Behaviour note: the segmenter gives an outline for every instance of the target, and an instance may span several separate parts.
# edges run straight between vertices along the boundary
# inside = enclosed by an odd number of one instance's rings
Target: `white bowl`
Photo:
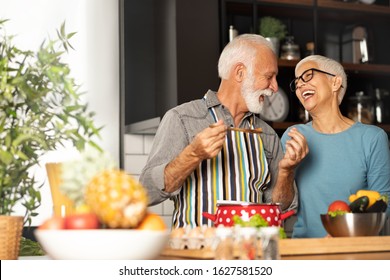
[[[38,241],[49,256],[54,259],[89,260],[94,260],[98,259],[103,260],[136,260],[155,259],[166,246],[169,238],[170,230],[162,231],[141,230],[119,229],[78,230],[64,230],[38,229],[34,232]]]

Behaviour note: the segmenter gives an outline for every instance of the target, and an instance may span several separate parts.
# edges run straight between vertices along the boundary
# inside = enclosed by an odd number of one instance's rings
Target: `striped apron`
[[[226,138],[220,153],[215,158],[204,160],[185,181],[179,194],[173,198],[175,209],[173,215],[173,227],[183,227],[188,225],[194,227],[206,224],[212,226],[213,222],[202,216],[202,212],[215,213],[217,201],[222,200],[245,201],[258,203],[262,203],[262,192],[264,187],[270,180],[270,175],[261,137],[259,133],[247,132],[228,130]],[[216,122],[218,119],[215,110],[211,107],[210,111]],[[253,118],[249,123],[253,130]]]

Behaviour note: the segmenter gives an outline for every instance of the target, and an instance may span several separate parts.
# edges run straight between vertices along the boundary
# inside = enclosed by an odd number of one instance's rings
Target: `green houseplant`
[[[70,68],[63,60],[63,54],[72,48],[69,40],[75,33],[66,33],[64,23],[57,32],[57,38],[43,41],[38,51],[22,50],[16,47],[12,42],[13,36],[7,35],[4,28],[7,20],[0,20],[0,183],[0,215],[12,216],[18,203],[22,204],[24,211],[24,224],[31,225],[31,218],[37,215],[37,210],[41,202],[40,187],[30,169],[37,164],[39,159],[45,152],[54,150],[70,141],[78,150],[83,150],[85,146],[90,145],[101,150],[94,139],[100,135],[100,128],[96,127],[93,120],[94,112],[89,111],[86,104],[82,102],[80,88],[70,75]]]
[[[279,47],[280,41],[284,39],[286,37],[287,33],[287,29],[285,24],[279,19],[270,16],[266,16],[259,19],[259,34],[266,38],[268,40],[273,44],[275,52],[278,56],[279,51]]]
[[[283,40],[287,34],[287,32],[286,25],[280,20],[276,18],[269,16],[264,17],[260,18],[259,25],[259,34],[263,36],[263,37],[278,38],[279,40]]]

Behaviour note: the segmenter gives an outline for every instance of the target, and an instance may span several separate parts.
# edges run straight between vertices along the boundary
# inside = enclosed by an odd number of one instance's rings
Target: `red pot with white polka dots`
[[[217,203],[217,210],[215,214],[212,214],[205,212],[202,213],[203,216],[213,221],[216,226],[222,225],[227,226],[233,226],[233,216],[236,215],[240,216],[242,220],[247,221],[255,214],[259,214],[268,222],[269,226],[281,226],[283,220],[295,214],[295,210],[290,210],[286,212],[282,213],[281,209],[279,204],[259,204],[243,202],[233,202],[223,202]]]

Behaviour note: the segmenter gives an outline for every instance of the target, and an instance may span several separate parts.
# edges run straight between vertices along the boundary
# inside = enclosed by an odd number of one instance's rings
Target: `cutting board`
[[[381,252],[390,251],[390,236],[371,236],[369,237],[348,237],[326,238],[313,238],[291,239],[286,239],[280,240],[279,249],[281,256],[304,255],[316,255],[327,254],[348,253]],[[162,253],[163,256],[178,257],[194,259],[214,259],[214,250],[210,249],[199,249],[195,250],[183,249],[176,249],[166,248]],[[235,250],[234,255],[238,257],[238,250]],[[259,248],[258,252],[258,256],[261,257],[261,251]]]

